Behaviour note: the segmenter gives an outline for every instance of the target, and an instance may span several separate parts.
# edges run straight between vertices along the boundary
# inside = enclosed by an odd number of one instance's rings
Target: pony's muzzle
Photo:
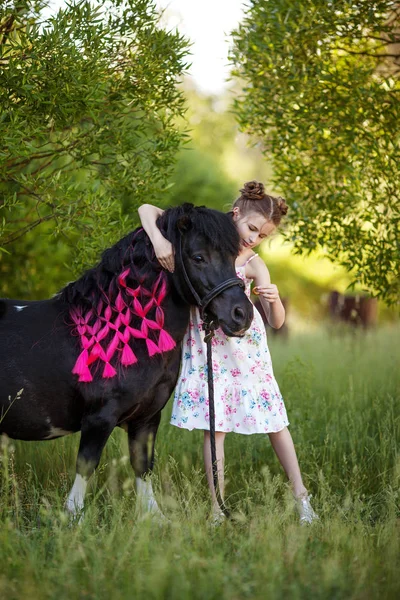
[[[234,325],[234,330],[239,333],[246,330],[250,326],[253,316],[252,311],[243,309],[243,305],[237,305],[232,308],[231,313],[231,318]]]
[[[237,286],[217,296],[210,304],[210,312],[212,316],[227,336],[242,336],[251,324],[253,317],[253,305],[246,296],[242,289]]]

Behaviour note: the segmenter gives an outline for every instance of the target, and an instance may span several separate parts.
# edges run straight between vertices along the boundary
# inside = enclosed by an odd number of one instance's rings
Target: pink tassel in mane
[[[74,374],[81,375],[84,371],[87,366],[88,355],[88,351],[86,349],[81,352],[81,353],[78,358],[73,369],[72,373]]]
[[[79,381],[86,382],[92,382],[92,376],[88,367],[88,352],[85,348],[79,356],[76,362],[72,372],[74,374],[79,375]]]
[[[108,361],[105,365],[102,376],[104,378],[110,378],[114,377],[117,373],[116,371]]]
[[[89,382],[93,380],[90,366],[97,362],[104,362],[102,378],[114,378],[117,374],[116,367],[118,363],[125,367],[138,363],[138,359],[129,343],[138,344],[137,340],[145,340],[148,356],[169,351],[177,346],[171,335],[164,328],[164,312],[161,305],[167,294],[166,276],[162,271],[150,289],[146,289],[146,282],[143,277],[135,289],[128,286],[129,278],[138,280],[136,275],[129,266],[111,282],[106,290],[101,290],[104,298],[85,313],[83,308],[71,308],[70,315],[80,340],[82,350],[73,368],[73,373],[79,376],[79,382]],[[149,330],[159,331],[158,343],[149,338]],[[146,315],[154,308],[156,313],[152,319]],[[107,339],[107,347],[104,346]]]
[[[88,367],[86,367],[86,368],[79,378],[79,381],[82,382],[88,383],[93,381],[93,378]]]
[[[161,329],[158,342],[158,346],[160,350],[160,352],[165,352],[173,349],[176,345],[175,341],[173,339],[168,332],[163,329]]]
[[[147,350],[148,348],[148,353],[150,357],[156,354],[161,352],[161,351],[157,345],[151,340],[148,337],[146,340]]]
[[[121,364],[125,366],[128,366],[134,364],[138,362],[137,358],[128,344],[126,344],[123,349],[121,359]]]

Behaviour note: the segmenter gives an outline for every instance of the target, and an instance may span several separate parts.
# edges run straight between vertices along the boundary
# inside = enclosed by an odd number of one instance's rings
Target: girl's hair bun
[[[288,206],[286,203],[285,199],[281,197],[278,197],[277,200],[277,204],[282,216],[286,215],[288,211]]]
[[[265,195],[265,189],[263,183],[255,181],[251,181],[244,184],[244,188],[241,189],[242,197],[245,200],[253,201],[262,200]]]
[[[241,196],[233,203],[233,209],[238,208],[242,216],[254,212],[261,214],[268,222],[272,222],[277,227],[279,226],[282,218],[288,211],[288,207],[285,200],[281,197],[277,197],[266,194],[264,184],[254,180],[244,184],[244,186],[241,190]]]

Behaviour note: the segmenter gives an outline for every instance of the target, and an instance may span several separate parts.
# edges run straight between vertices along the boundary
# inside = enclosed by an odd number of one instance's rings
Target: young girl
[[[219,483],[222,498],[224,493],[224,440],[227,432],[235,431],[242,434],[267,433],[277,456],[291,484],[301,523],[309,523],[318,518],[312,508],[309,495],[303,483],[292,439],[287,427],[289,423],[281,394],[273,373],[271,359],[268,348],[265,328],[260,313],[255,309],[251,326],[242,338],[227,337],[220,328],[216,330],[213,340],[213,374],[214,378],[216,446]],[[247,295],[250,296],[250,283],[255,282],[254,292],[258,294],[269,323],[273,328],[280,328],[284,324],[285,314],[277,286],[271,283],[269,272],[263,261],[253,250],[261,241],[274,232],[288,208],[284,200],[266,194],[262,183],[253,181],[245,184],[240,196],[233,205],[232,215],[241,239],[241,249],[236,261],[237,275],[245,281]],[[212,496],[214,517],[217,521],[220,517],[220,511],[214,491],[210,445],[207,378],[206,369],[206,347],[198,308],[192,307],[189,326],[183,341],[181,372],[175,392],[171,423],[181,428],[204,430],[204,458],[208,483]],[[174,268],[174,255],[172,245],[162,235],[156,225],[156,220],[164,211],[146,203],[138,209],[141,222],[153,245],[156,256],[162,266],[172,272]]]

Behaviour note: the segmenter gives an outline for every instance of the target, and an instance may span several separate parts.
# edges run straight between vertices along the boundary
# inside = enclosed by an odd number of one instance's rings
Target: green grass
[[[134,478],[126,458],[127,448],[124,432],[116,431],[109,441],[99,469],[89,489],[85,519],[81,526],[71,526],[61,508],[73,480],[78,436],[42,443],[9,442],[2,445],[0,508],[0,598],[64,599],[87,598],[205,599],[280,598],[353,599],[397,598],[400,594],[399,493],[400,460],[398,446],[400,427],[400,332],[394,328],[354,335],[342,329],[333,335],[326,331],[289,338],[288,343],[274,338],[270,343],[275,372],[284,394],[300,464],[322,521],[310,527],[300,527],[294,514],[289,489],[266,436],[228,436],[226,442],[227,500],[235,519],[214,530],[207,521],[209,504],[202,464],[202,433],[183,431],[168,425],[169,407],[164,414],[157,441],[157,464],[153,481],[161,505],[171,524],[161,528],[149,519],[139,519],[135,512]]]

